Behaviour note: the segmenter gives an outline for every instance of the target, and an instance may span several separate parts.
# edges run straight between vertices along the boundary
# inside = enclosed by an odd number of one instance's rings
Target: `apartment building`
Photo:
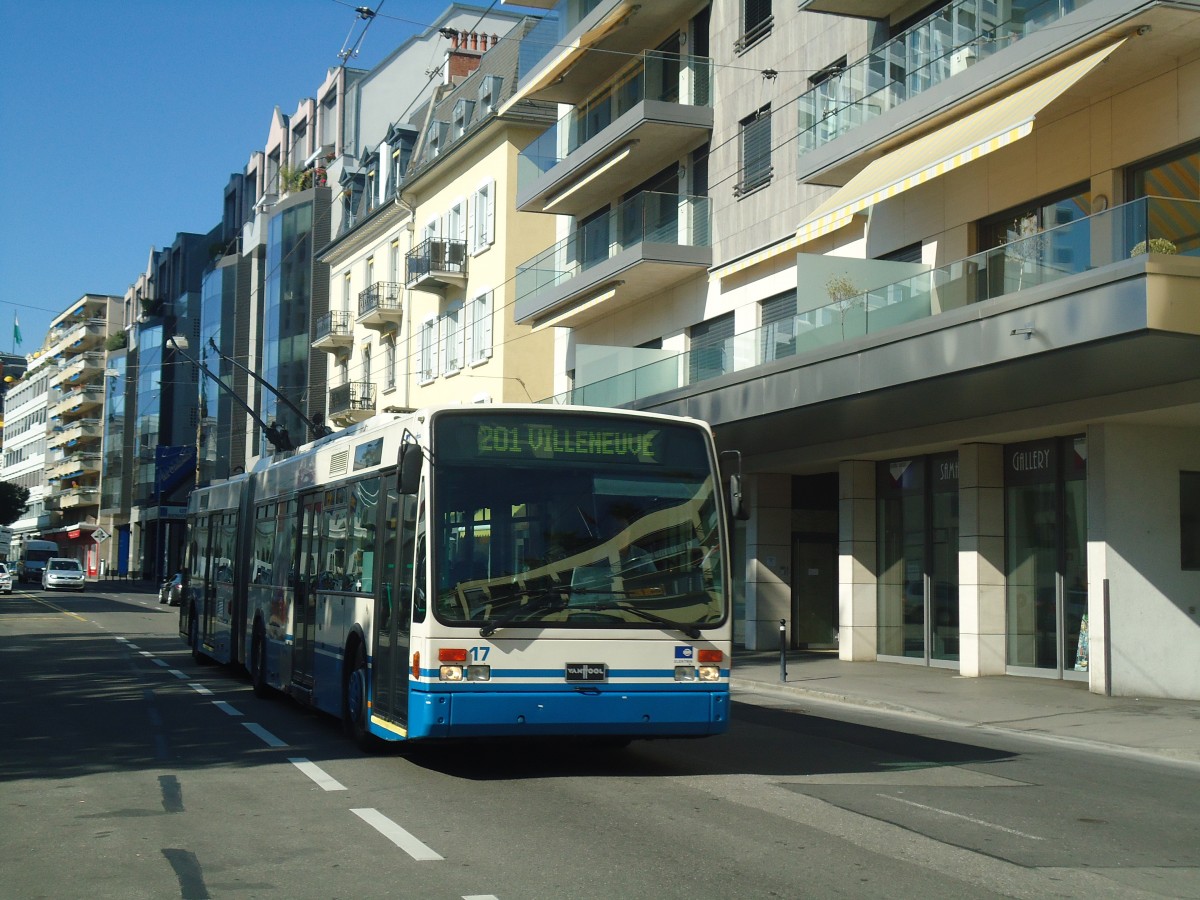
[[[775,646],[781,619],[793,646],[836,649],[847,661],[876,659],[951,667],[968,676],[1007,674],[1086,681],[1092,691],[1141,696],[1200,697],[1200,489],[1200,6],[1123,0],[1039,4],[847,2],[738,2],[638,4],[602,0],[556,5],[545,53],[523,72],[516,96],[570,104],[556,156],[518,200],[564,215],[567,243],[517,269],[534,280],[516,298],[517,320],[561,328],[557,402],[603,402],[695,416],[713,423],[721,448],[740,449],[753,483],[754,516],[739,533],[738,638],[749,647]],[[623,105],[622,64],[634,67],[633,35],[644,26],[640,50],[678,45],[712,60],[712,127],[699,149],[649,172],[638,168],[637,103]],[[675,213],[650,218],[624,210],[632,186],[665,187],[677,178]],[[707,198],[707,243],[691,228],[694,197]],[[667,241],[615,240],[640,228]],[[684,246],[709,257],[682,259]]]
[[[15,561],[19,556],[20,546],[25,540],[40,539],[41,531],[56,528],[60,521],[60,512],[47,506],[48,487],[46,473],[48,408],[50,396],[49,382],[56,369],[45,355],[44,347],[27,357],[26,371],[12,382],[5,382],[2,480],[27,488],[30,493],[24,514],[11,525],[13,535],[9,558]]]

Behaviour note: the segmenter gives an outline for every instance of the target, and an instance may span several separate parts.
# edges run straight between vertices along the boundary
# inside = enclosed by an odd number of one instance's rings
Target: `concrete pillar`
[[[1000,445],[970,444],[959,447],[959,571],[960,673],[966,677],[1005,674],[1006,608],[1005,602],[1003,449]]]
[[[791,476],[779,474],[757,474],[749,477],[750,496],[753,512],[746,529],[745,605],[746,613],[745,646],[749,649],[777,649],[779,642],[779,619],[791,620]]]
[[[839,464],[839,657],[844,660],[875,660],[877,644],[876,525],[875,462],[851,460]]]

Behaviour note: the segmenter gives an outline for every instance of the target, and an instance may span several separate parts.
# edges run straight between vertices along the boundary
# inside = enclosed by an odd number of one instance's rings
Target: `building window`
[[[419,378],[422,383],[432,381],[434,377],[434,355],[436,322],[433,318],[423,322],[420,335],[420,355]]]
[[[442,364],[441,369],[443,375],[454,375],[462,368],[463,351],[462,347],[464,338],[461,319],[462,306],[457,304],[448,310],[442,318]]]
[[[362,351],[363,367],[363,382],[369,384],[372,382],[372,356],[371,345],[363,345]]]
[[[739,53],[743,52],[765,37],[770,33],[773,23],[771,0],[741,0],[742,26],[742,35],[735,43],[735,50]]]
[[[732,370],[734,327],[734,314],[731,312],[691,327],[689,361],[690,383],[695,383],[705,379],[716,377]]]
[[[492,356],[492,311],[493,295],[491,291],[486,291],[473,299],[467,308],[466,334],[467,346],[467,360],[470,365],[483,362]]]
[[[477,191],[474,196],[473,219],[471,233],[471,253],[478,253],[490,246],[494,241],[495,201],[495,182],[489,179]]]
[[[385,364],[386,368],[385,377],[386,390],[394,390],[397,385],[396,369],[397,363],[397,345],[394,337],[390,337],[386,340],[385,347]]]
[[[761,342],[760,353],[762,363],[795,355],[796,347],[797,298],[795,289],[761,301]]]
[[[1181,545],[1181,566],[1182,570],[1200,571],[1200,472],[1180,472],[1180,523]]]
[[[743,196],[768,184],[772,177],[771,154],[771,110],[769,104],[764,106],[740,122],[740,156],[739,165],[741,178],[735,189],[735,196]]]

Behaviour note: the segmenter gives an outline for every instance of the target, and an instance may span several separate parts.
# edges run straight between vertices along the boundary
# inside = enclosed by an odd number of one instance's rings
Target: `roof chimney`
[[[455,32],[451,48],[447,52],[444,83],[457,85],[478,68],[481,57],[488,47],[486,33],[482,37],[482,43],[477,32]],[[496,42],[493,35],[493,47]]]

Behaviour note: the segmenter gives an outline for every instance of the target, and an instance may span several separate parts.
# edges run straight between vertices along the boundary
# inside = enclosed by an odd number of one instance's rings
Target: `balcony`
[[[709,58],[649,51],[642,54],[641,62],[604,91],[568,113],[521,152],[518,158],[518,210],[580,215],[596,209],[615,196],[622,195],[709,139],[713,125],[710,93],[712,64]]]
[[[556,395],[546,402],[582,405],[622,406],[740,373],[759,380],[786,368],[795,397],[795,366],[820,363],[850,352],[859,358],[870,347],[887,347],[895,363],[946,367],[944,375],[1053,348],[1062,351],[1074,345],[1129,337],[1128,332],[1155,332],[1200,337],[1200,201],[1145,198],[1066,224],[879,288],[804,311],[795,316]],[[976,327],[991,320],[977,305],[989,301],[999,324],[987,339],[956,345],[945,342],[927,347],[904,343],[904,338],[926,333],[935,338],[943,329]],[[1175,348],[1183,345],[1167,340],[1159,366],[1179,365]],[[1043,315],[1038,309],[1058,301],[1068,305]],[[807,305],[802,287],[799,306]],[[772,393],[764,381],[762,394]]]
[[[93,318],[80,321],[52,330],[49,336],[51,347],[48,353],[53,356],[70,355],[103,347],[107,334],[107,324],[104,318]]]
[[[406,255],[406,270],[407,286],[411,289],[440,293],[448,287],[465,287],[467,275],[466,241],[447,238],[433,237],[425,240]]]
[[[47,447],[51,449],[60,448],[72,450],[98,443],[103,436],[103,424],[98,418],[80,420],[51,427],[47,434]]]
[[[351,382],[330,389],[328,414],[331,421],[339,427],[345,427],[372,417],[375,413],[376,397],[376,388],[374,383],[366,382]]]
[[[97,381],[102,378],[105,372],[105,353],[98,351],[89,351],[66,360],[64,364],[50,380],[50,387],[65,387]]]
[[[358,321],[366,327],[377,329],[398,329],[402,320],[402,285],[394,282],[377,282],[359,294]]]
[[[50,480],[57,480],[75,479],[83,477],[91,480],[98,476],[100,472],[101,456],[100,452],[77,452],[67,454],[60,460],[50,465],[47,469],[47,475]]]
[[[104,388],[98,384],[65,391],[60,399],[50,405],[50,414],[52,418],[67,419],[72,419],[89,414],[93,414],[103,408],[105,393]]]
[[[517,323],[550,324],[576,327],[597,319],[706,271],[712,262],[709,198],[643,191],[517,268],[515,314]]]
[[[596,86],[611,80],[627,63],[629,57],[641,54],[646,48],[656,46],[675,29],[683,25],[705,5],[706,0],[656,0],[652,3],[633,0],[559,0],[541,22],[522,39],[519,50],[519,82],[516,97],[578,104],[595,91]]]
[[[311,346],[315,349],[335,353],[344,352],[354,344],[349,311],[335,310],[326,313],[317,320],[314,329],[314,339]]]
[[[100,498],[100,489],[96,487],[74,487],[58,493],[55,497],[58,509],[63,510],[74,508],[98,506]]]

